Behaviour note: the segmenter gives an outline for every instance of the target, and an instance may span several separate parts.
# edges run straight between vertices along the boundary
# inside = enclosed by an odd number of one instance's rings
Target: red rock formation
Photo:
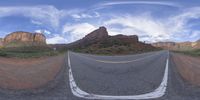
[[[105,39],[109,37],[107,30],[105,27],[100,27],[99,29],[95,30],[87,35],[83,38],[79,40],[69,44],[68,47],[72,48],[77,47],[81,47],[82,48],[92,44],[96,43]]]
[[[104,27],[100,27],[100,28],[90,33],[83,38],[79,40],[69,44],[66,46],[69,48],[82,51],[83,52],[93,53],[97,53],[120,54],[136,53],[137,52],[150,51],[158,49],[154,47],[149,44],[146,44],[138,41],[138,37],[137,35],[133,35],[129,36],[123,35],[109,36],[106,28]]]
[[[178,42],[180,43],[172,42],[161,42],[153,43],[152,45],[156,47],[160,47],[164,49],[173,50],[187,50],[196,49],[200,49],[200,42],[198,41],[194,42]]]
[[[32,44],[39,45],[45,45],[46,43],[46,38],[43,34],[39,33],[33,33],[18,31],[19,32],[14,32],[10,34],[7,35],[4,39],[4,45],[9,45],[11,43],[21,43],[29,45],[29,44],[32,45]]]
[[[112,39],[117,39],[123,41],[127,43],[134,43],[139,42],[138,37],[137,35],[130,35],[130,36],[119,34],[120,35],[111,36]]]
[[[3,38],[0,38],[0,47],[4,46],[3,45]]]
[[[104,27],[100,27],[99,29],[95,30],[84,37],[83,40],[92,41],[96,41],[94,42],[100,41],[108,37],[108,33],[106,28]]]

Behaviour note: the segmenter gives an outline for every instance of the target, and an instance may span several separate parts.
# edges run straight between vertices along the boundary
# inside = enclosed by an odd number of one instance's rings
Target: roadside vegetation
[[[97,47],[93,46],[85,48],[80,48],[72,49],[72,51],[83,53],[93,54],[100,55],[122,55],[135,54],[149,52],[154,51],[158,51],[162,49],[156,48],[148,48],[142,47],[144,48],[138,48],[131,45],[129,46],[125,46],[113,45],[115,46],[107,47]]]
[[[108,39],[103,41],[97,42],[99,43],[92,44],[88,46],[76,48],[71,51],[73,51],[77,52],[93,54],[102,55],[122,55],[135,54],[147,52],[162,50],[160,48],[156,48],[148,44],[138,42],[134,43],[128,41],[112,38],[113,39]]]
[[[4,48],[0,48],[0,56],[3,57],[9,57],[24,58],[35,58],[49,56],[54,56],[58,55],[62,53],[64,53],[64,51],[54,50],[51,48],[47,46],[28,46],[24,47],[20,47]]]
[[[174,51],[177,53],[181,53],[187,55],[198,57],[200,56],[200,49],[197,49],[195,50],[182,51]]]

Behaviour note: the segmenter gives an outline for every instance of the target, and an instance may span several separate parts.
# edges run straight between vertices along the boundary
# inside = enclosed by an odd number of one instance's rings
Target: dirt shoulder
[[[200,74],[200,58],[194,57],[193,57],[186,55],[176,53],[172,53],[172,58],[174,61],[180,74],[184,80],[185,79],[188,82],[194,85],[200,86],[200,76],[199,78]]]
[[[59,72],[64,62],[64,55],[61,55],[57,56],[50,57],[36,58],[23,59],[11,58],[6,58],[0,57],[0,86],[1,88],[10,89],[15,89],[19,90],[24,89],[28,89],[37,88],[44,85],[53,80]]]

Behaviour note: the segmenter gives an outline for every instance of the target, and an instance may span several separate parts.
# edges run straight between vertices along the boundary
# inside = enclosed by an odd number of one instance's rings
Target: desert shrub
[[[173,52],[181,53],[192,56],[200,56],[200,49],[195,49],[197,50],[193,50],[181,51],[175,51]]]
[[[0,50],[0,56],[5,57],[7,56],[6,52]]]

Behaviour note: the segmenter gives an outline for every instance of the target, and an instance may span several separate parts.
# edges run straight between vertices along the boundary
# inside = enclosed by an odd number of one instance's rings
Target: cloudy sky
[[[122,34],[129,35],[138,35],[141,41],[151,42],[164,41],[195,41],[200,38],[200,0],[186,0],[145,0],[146,1],[138,0],[74,0],[0,0],[0,37],[4,37],[5,35],[15,31],[42,32],[46,35],[48,43],[69,43],[74,41],[83,37],[88,33],[101,26],[106,26],[110,35]]]

